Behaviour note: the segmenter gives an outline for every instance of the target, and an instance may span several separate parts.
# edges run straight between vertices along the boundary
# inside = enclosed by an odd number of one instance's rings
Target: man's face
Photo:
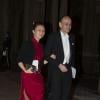
[[[70,18],[66,17],[62,19],[59,23],[60,30],[65,33],[69,33],[71,29],[71,23],[72,23]]]

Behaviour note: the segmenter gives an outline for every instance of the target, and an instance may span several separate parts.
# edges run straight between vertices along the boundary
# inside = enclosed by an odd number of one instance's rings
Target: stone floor
[[[19,85],[20,81],[19,83],[20,78],[20,74],[17,72],[11,72],[7,71],[5,72],[0,72],[0,100],[19,100]],[[75,90],[75,91],[74,95],[73,100],[100,100],[100,94],[93,93],[83,88],[78,86]]]
[[[74,98],[76,100],[100,100],[100,94],[95,93],[91,92],[89,91],[91,90],[83,89],[82,87],[78,87],[78,89],[77,87],[75,91]]]
[[[0,72],[0,100],[19,100],[19,73],[11,72]]]

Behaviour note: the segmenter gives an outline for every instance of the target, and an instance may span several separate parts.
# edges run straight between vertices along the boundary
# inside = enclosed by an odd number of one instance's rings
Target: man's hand
[[[56,55],[55,54],[51,54],[50,57],[55,60],[56,59]]]
[[[60,66],[58,66],[62,73],[63,72],[67,72],[68,70],[65,65],[61,64],[58,65]]]

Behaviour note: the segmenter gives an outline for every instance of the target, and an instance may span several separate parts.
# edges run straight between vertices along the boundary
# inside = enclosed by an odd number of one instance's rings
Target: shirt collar
[[[62,37],[64,37],[69,38],[69,36],[67,32],[66,34],[61,31],[60,32]]]

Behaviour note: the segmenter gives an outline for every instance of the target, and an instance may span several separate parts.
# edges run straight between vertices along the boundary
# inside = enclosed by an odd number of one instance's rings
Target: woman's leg
[[[20,99],[23,100],[43,100],[44,90],[44,84],[42,76],[39,74],[24,74],[23,77],[23,85],[22,83],[23,87],[22,85],[23,89],[22,94],[24,93],[23,97],[26,99]]]
[[[29,100],[28,96],[25,90],[23,91],[24,97],[25,100]]]

